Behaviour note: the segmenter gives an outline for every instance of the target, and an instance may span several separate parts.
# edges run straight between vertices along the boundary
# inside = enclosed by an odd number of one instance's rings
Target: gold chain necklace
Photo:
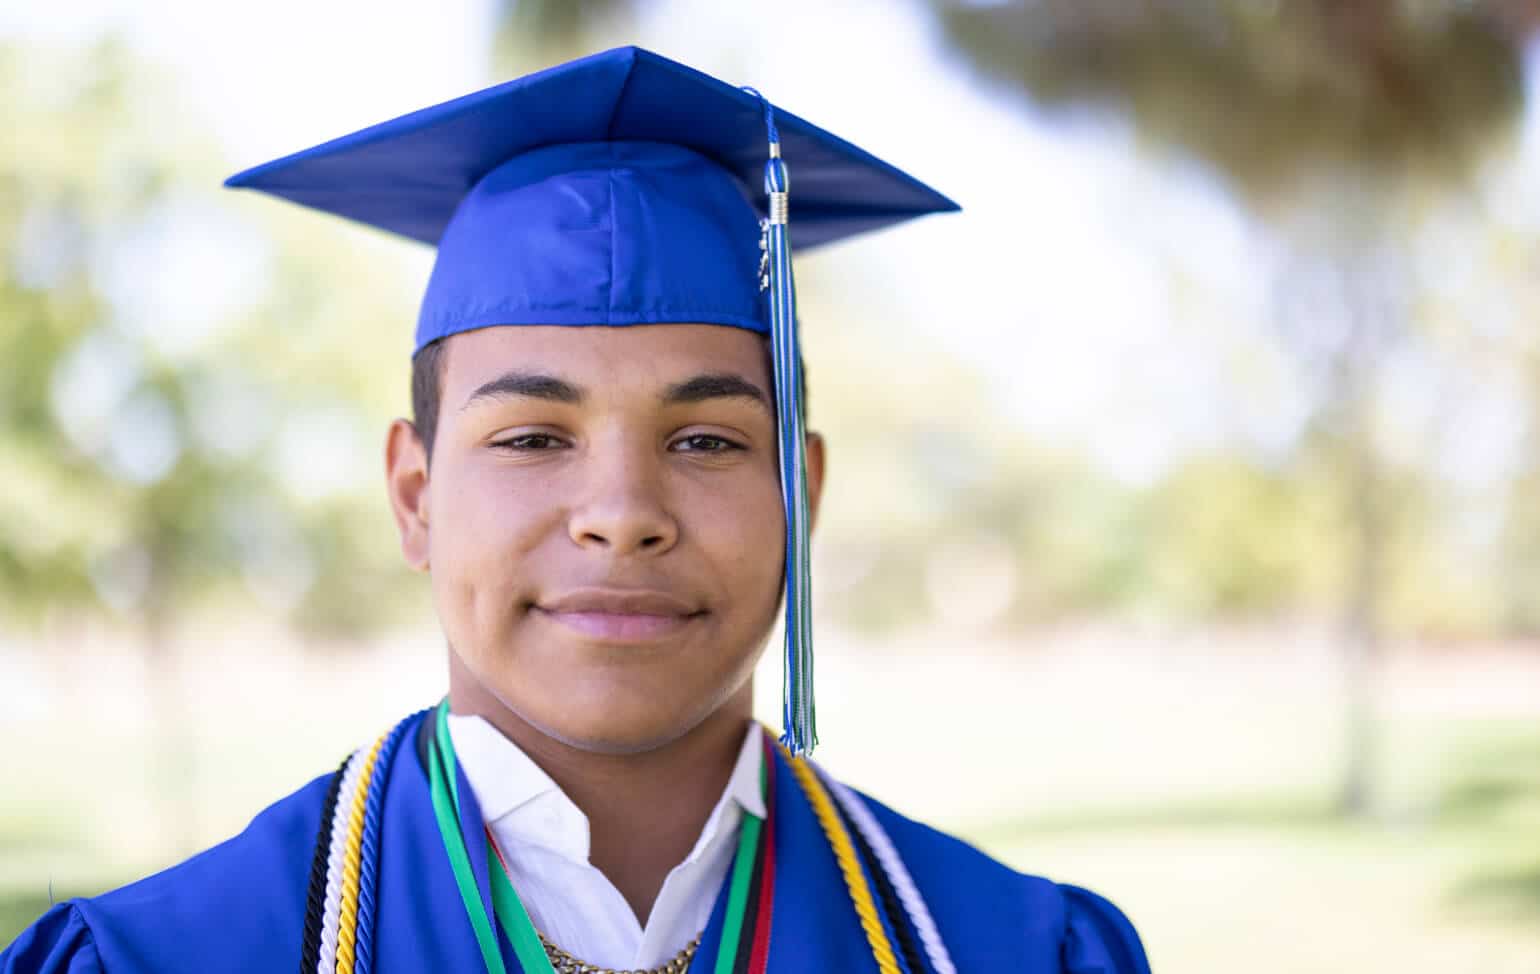
[[[685,974],[701,941],[699,934],[673,958],[660,967],[642,971],[616,971],[587,964],[558,947],[537,929],[536,932],[556,974]]]

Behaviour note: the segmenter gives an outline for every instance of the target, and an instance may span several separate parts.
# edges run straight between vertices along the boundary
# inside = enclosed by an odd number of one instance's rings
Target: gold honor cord
[[[307,974],[367,974],[372,969],[374,924],[377,902],[379,833],[389,769],[406,729],[415,725],[421,714],[404,719],[370,745],[353,752],[334,775],[323,806],[306,897],[306,914],[301,946],[301,970]]]
[[[844,879],[853,905],[881,974],[901,974],[894,952],[882,924],[870,889],[851,840],[829,796],[814,771],[805,760],[788,755],[788,763],[807,797],[830,844]]]
[[[368,787],[360,787],[354,798],[348,821],[348,841],[345,854],[337,949],[337,974],[353,974],[355,934],[359,888],[360,854]],[[374,745],[366,759],[362,774],[363,781],[367,783],[371,778],[384,740],[383,736]]]

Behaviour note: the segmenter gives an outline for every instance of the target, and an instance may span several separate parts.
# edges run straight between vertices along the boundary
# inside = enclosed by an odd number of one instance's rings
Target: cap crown
[[[668,143],[613,141],[555,145],[525,153],[491,171],[468,193],[443,232],[435,267],[423,302],[417,333],[417,347],[454,332],[496,324],[625,325],[665,322],[703,322],[767,331],[758,285],[758,215],[738,182],[724,169],[690,149]]]

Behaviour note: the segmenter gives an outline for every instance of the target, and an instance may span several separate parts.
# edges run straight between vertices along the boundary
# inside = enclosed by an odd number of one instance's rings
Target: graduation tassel
[[[788,233],[789,181],[770,102],[752,88],[744,88],[764,105],[769,154],[765,167],[765,188],[768,198],[768,217],[761,221],[760,290],[768,291],[771,345],[779,427],[778,432],[781,481],[786,520],[783,727],[781,741],[794,756],[810,754],[817,742],[813,679],[808,508],[800,349],[793,274]]]

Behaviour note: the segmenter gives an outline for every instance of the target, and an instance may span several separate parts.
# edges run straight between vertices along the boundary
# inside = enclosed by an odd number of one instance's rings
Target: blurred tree
[[[1540,636],[1540,334],[1532,327],[1540,312],[1540,281],[1537,277],[1532,229],[1519,223],[1520,208],[1512,207],[1514,220],[1504,222],[1488,239],[1487,264],[1495,268],[1499,276],[1492,289],[1512,312],[1513,341],[1489,343],[1488,357],[1500,357],[1519,372],[1523,389],[1527,395],[1524,431],[1518,450],[1520,461],[1515,475],[1507,482],[1494,584],[1499,596],[1499,621],[1504,631],[1532,640]]]
[[[1417,193],[1463,191],[1472,171],[1509,131],[1521,99],[1520,46],[1535,15],[1532,3],[1433,4],[1388,0],[1140,0],[977,3],[933,0],[949,37],[982,69],[1049,105],[1102,105],[1127,115],[1152,146],[1205,161],[1277,232],[1286,266],[1281,278],[1280,333],[1316,389],[1317,428],[1336,440],[1354,538],[1344,601],[1344,658],[1350,686],[1348,758],[1339,805],[1350,814],[1367,809],[1372,771],[1369,702],[1391,525],[1375,443],[1373,399],[1377,368],[1411,338],[1398,208]]]
[[[1160,602],[1200,617],[1243,617],[1309,604],[1314,572],[1322,568],[1316,555],[1331,532],[1323,523],[1323,498],[1295,469],[1265,470],[1233,454],[1192,457],[1155,488],[1146,517],[1150,521],[1152,573]]]
[[[94,617],[132,632],[145,654],[159,743],[155,773],[168,800],[167,835],[193,835],[177,821],[190,813],[180,801],[192,762],[173,645],[216,642],[228,615],[259,611],[308,633],[353,635],[394,622],[413,600],[396,597],[415,584],[401,565],[365,442],[381,434],[388,409],[405,401],[408,295],[373,254],[326,243],[324,231],[301,240],[279,217],[266,228],[234,217],[233,197],[215,199],[223,166],[204,141],[190,134],[168,86],[111,39],[69,57],[0,46],[0,92],[9,120],[0,130],[0,440],[0,607],[9,626],[48,626],[55,649],[68,642],[69,628]],[[391,320],[401,321],[400,344],[371,340]],[[199,612],[218,613],[199,631]],[[272,236],[283,241],[281,258],[273,256]]]
[[[588,38],[604,27],[619,28],[636,6],[636,0],[493,0],[496,4],[498,28],[494,44],[494,58],[500,68],[514,75],[530,72],[590,53]]]
[[[375,515],[384,513],[374,474],[356,463],[379,431],[366,428],[404,404],[409,291],[371,251],[312,228],[301,237],[282,215],[263,228],[230,215],[234,197],[215,198],[223,167],[207,146],[176,127],[173,97],[111,41],[62,65],[11,49],[0,49],[0,88],[14,120],[0,132],[0,364],[0,450],[15,488],[0,495],[0,601],[11,618],[41,621],[46,614],[96,607],[160,630],[178,612],[230,594],[229,583],[243,584],[262,606],[319,633],[349,634],[391,621],[377,597],[401,583],[402,572],[389,569],[393,543],[369,541],[386,523],[356,524],[366,491]],[[402,323],[400,343],[377,341],[381,319]],[[344,602],[377,601],[365,611]]]

